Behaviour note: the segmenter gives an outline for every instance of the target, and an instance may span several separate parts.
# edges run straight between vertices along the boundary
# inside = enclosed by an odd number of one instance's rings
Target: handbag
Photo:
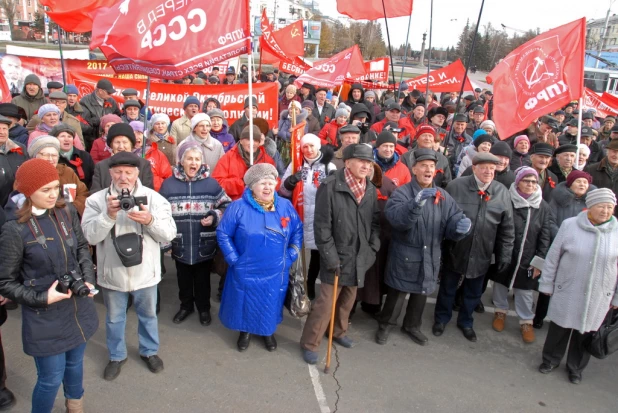
[[[296,318],[301,318],[309,314],[311,310],[311,303],[306,293],[304,279],[300,256],[290,269],[289,278],[289,283],[284,305],[292,316]]]
[[[599,330],[591,334],[591,336],[584,344],[586,351],[596,358],[603,359],[618,350],[618,311],[616,314],[612,308],[607,315]]]
[[[128,233],[117,237],[115,233],[115,224],[111,231],[111,237],[116,251],[124,267],[130,267],[139,265],[142,263],[143,243],[143,235],[135,233]],[[139,228],[142,228],[141,224]]]

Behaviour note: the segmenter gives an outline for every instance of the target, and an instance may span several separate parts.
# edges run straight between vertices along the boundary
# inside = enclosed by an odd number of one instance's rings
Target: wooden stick
[[[334,286],[331,314],[330,320],[329,331],[329,336],[327,354],[327,358],[324,373],[328,373],[330,368],[332,347],[334,326],[337,297],[338,285],[338,280],[339,274],[337,270],[335,273]]]

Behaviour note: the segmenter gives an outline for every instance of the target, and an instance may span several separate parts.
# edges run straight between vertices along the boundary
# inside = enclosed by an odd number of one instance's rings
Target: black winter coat
[[[108,158],[95,164],[94,173],[91,186],[89,191],[91,195],[99,191],[99,190],[108,188],[111,183],[111,176],[109,172],[109,165],[111,158]],[[154,190],[153,175],[150,162],[143,158],[139,158],[140,162],[139,173],[139,179],[143,185]]]
[[[234,138],[237,143],[240,139],[241,131],[245,128],[244,127],[248,125],[249,121],[245,114],[243,114],[243,116],[235,121],[230,127],[228,131],[229,135],[230,133]]]
[[[526,207],[518,208],[513,203],[513,216],[515,232],[515,244],[513,251],[511,264],[505,272],[493,275],[493,280],[509,288],[515,274],[514,288],[525,290],[538,290],[539,278],[528,277],[528,272],[532,259],[536,256],[544,260],[551,244],[552,239],[552,228],[556,225],[549,205],[542,199],[539,208]],[[526,229],[526,222],[530,223]]]
[[[531,166],[531,162],[529,153],[523,154],[520,153],[515,150],[513,150],[510,162],[510,169],[514,171],[523,166]]]
[[[542,186],[543,199],[547,202],[550,202],[552,195],[554,189],[559,182],[557,176],[553,172],[546,168],[545,173],[545,179],[538,183]]]
[[[589,173],[593,179],[593,183],[599,188],[607,188],[612,190],[614,194],[618,194],[618,176],[614,175],[613,179],[608,175],[607,164],[607,157],[604,157],[600,162],[588,165],[584,168],[585,172]],[[614,215],[618,217],[618,208],[615,208]]]
[[[456,233],[457,224],[464,216],[462,211],[454,200],[445,190],[438,188],[443,197],[436,206],[433,198],[427,200],[422,207],[415,202],[415,198],[422,189],[414,177],[412,181],[400,187],[395,191],[387,202],[385,214],[392,228],[391,239],[385,276],[385,283],[390,287],[402,292],[429,295],[434,292],[437,284],[441,257],[441,243],[445,238],[454,241],[460,240],[467,235]]]
[[[0,151],[0,206],[4,207],[6,205],[9,195],[13,190],[13,186],[17,169],[20,165],[28,159],[28,155],[25,146],[9,140],[7,140],[7,152],[6,154]]]
[[[82,182],[83,182],[89,190],[92,185],[92,181],[94,176],[95,166],[93,159],[88,152],[80,150],[74,147],[70,160],[62,156],[59,159],[59,164],[64,164],[71,168]]]
[[[485,192],[486,196],[481,196],[474,175],[466,177],[461,177],[452,181],[445,189],[453,198],[472,222],[472,228],[466,237],[459,241],[445,241],[443,250],[444,256],[444,269],[460,274],[464,274],[466,278],[477,278],[485,275],[491,263],[492,255],[495,255],[495,263],[510,262],[514,243],[514,233],[512,204],[508,190],[500,183],[493,181]]]
[[[14,142],[19,143],[26,146],[29,138],[29,133],[27,129],[19,124],[15,124],[14,126],[10,128],[9,133],[9,138]]]
[[[54,218],[49,211],[36,218],[38,224],[46,239],[47,250],[37,242],[28,224],[18,224],[16,215],[17,205],[10,199],[6,210],[7,220],[0,235],[0,294],[22,305],[22,341],[25,354],[35,357],[44,357],[63,353],[84,343],[94,334],[98,327],[98,318],[93,300],[87,297],[72,297],[50,305],[47,304],[48,290],[58,276],[74,271],[86,281],[95,284],[95,277],[92,259],[88,248],[88,244],[82,232],[79,219],[75,208],[53,210]],[[70,236],[66,241],[61,226],[66,227]]]
[[[365,274],[374,262],[376,254],[380,246],[380,213],[377,200],[377,192],[375,186],[367,179],[365,194],[359,205],[345,180],[344,169],[338,170],[323,181],[316,194],[314,221],[314,233],[316,245],[320,253],[320,278],[323,283],[334,284],[334,273],[336,268],[340,267],[339,285],[363,287]]]
[[[587,194],[592,190],[597,189],[596,185],[589,185],[588,191],[581,197],[576,197],[575,193],[566,186],[566,181],[557,185],[553,192],[549,205],[554,217],[555,228],[553,230],[552,235],[555,237],[560,226],[564,220],[577,216],[581,212],[587,208],[585,202]]]
[[[79,102],[83,110],[82,118],[92,127],[89,134],[83,131],[87,151],[91,148],[93,142],[98,136],[101,117],[108,114],[114,114],[120,117],[122,114],[116,102],[113,98],[109,98],[105,102],[106,107],[100,105],[95,96],[95,91],[87,95]]]
[[[436,173],[434,179],[434,183],[437,187],[441,188],[445,188],[452,179],[451,168],[448,158],[438,151],[434,151],[438,159],[436,166]],[[409,169],[412,175],[412,165],[415,164],[415,151],[416,150],[412,149],[402,155],[402,161]]]
[[[318,107],[316,102],[315,109],[312,110],[312,114],[317,118],[318,118],[320,126],[320,131],[324,126],[335,118],[336,109],[331,105],[325,102],[325,103],[320,114]]]

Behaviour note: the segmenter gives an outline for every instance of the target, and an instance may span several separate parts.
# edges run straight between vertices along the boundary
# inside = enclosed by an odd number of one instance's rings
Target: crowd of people
[[[159,283],[166,272],[163,256],[169,252],[177,268],[179,308],[172,322],[182,324],[197,310],[200,325],[211,325],[211,273],[219,274],[219,318],[225,327],[238,332],[237,350],[246,351],[253,336],[261,337],[268,352],[277,350],[276,331],[282,320],[291,266],[307,250],[306,293],[313,304],[299,340],[303,360],[314,365],[334,310],[333,341],[348,349],[356,344],[347,332],[357,306],[377,319],[375,342],[385,345],[406,304],[401,331],[419,346],[429,342],[421,327],[428,296],[438,291],[431,333],[441,337],[456,312],[456,325],[468,341],[477,342],[473,314],[485,312],[482,298],[491,280],[495,314],[491,325],[497,334],[506,328],[511,293],[523,342],[532,343],[547,317],[550,321],[538,371],[547,374],[558,367],[567,351],[568,380],[578,384],[590,357],[585,343],[618,305],[618,231],[616,199],[618,188],[618,125],[613,117],[600,118],[573,103],[540,118],[515,136],[498,136],[494,121],[492,91],[477,89],[466,95],[398,90],[367,90],[355,83],[341,99],[336,91],[304,84],[297,89],[292,78],[270,72],[263,80],[280,83],[277,128],[258,116],[257,98],[246,97],[243,116],[232,123],[214,97],[202,102],[192,96],[185,99],[183,116],[171,122],[167,114],[150,114],[134,89],[123,89],[123,106],[111,96],[117,92],[109,78],[100,80],[92,93],[79,99],[75,85],[49,85],[47,97],[36,75],[26,77],[21,94],[10,103],[0,104],[0,197],[2,229],[0,236],[0,320],[6,319],[6,309],[21,306],[23,351],[35,359],[38,377],[32,398],[32,412],[50,412],[62,383],[68,413],[83,412],[83,363],[85,346],[100,325],[92,298],[100,289],[105,307],[105,332],[109,361],[103,373],[104,380],[117,379],[127,358],[126,311],[132,305],[138,316],[139,356],[154,374],[165,369],[159,353]],[[290,131],[295,122],[305,122],[301,165],[291,165]],[[0,408],[12,405],[16,398],[5,386],[4,355],[0,345]],[[227,69],[226,83],[238,82],[235,71]],[[581,144],[576,145],[581,116]]]

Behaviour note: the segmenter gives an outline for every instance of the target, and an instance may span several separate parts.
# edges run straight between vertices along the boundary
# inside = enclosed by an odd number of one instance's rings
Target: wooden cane
[[[326,375],[329,371],[331,361],[331,357],[333,337],[334,326],[336,306],[337,299],[338,283],[339,271],[335,272],[334,286],[331,314],[330,320],[328,342],[327,357],[324,372]]]

